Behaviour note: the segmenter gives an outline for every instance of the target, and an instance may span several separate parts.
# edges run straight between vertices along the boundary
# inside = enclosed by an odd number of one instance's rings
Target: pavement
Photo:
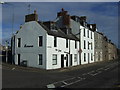
[[[2,84],[3,88],[119,88],[120,84],[118,76],[119,76],[119,73],[118,73],[120,65],[120,61],[118,60],[113,60],[109,61],[105,61],[91,64],[84,65],[81,65],[74,67],[60,69],[54,70],[47,70],[35,68],[22,67],[18,66],[5,64],[3,62],[2,75]]]

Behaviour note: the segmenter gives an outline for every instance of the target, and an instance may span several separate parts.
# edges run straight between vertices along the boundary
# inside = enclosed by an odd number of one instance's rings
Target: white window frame
[[[43,58],[43,54],[38,54],[38,65],[43,65]],[[40,63],[40,55],[42,57],[41,61],[42,63]]]
[[[86,62],[86,53],[84,53],[84,62]]]
[[[57,54],[53,54],[52,57],[52,65],[57,65]]]
[[[44,46],[43,45],[43,36],[38,36],[38,47],[40,47]],[[39,43],[40,40],[39,37],[42,37],[42,45],[40,46]]]
[[[22,39],[21,38],[17,38],[17,47],[20,48],[22,44]],[[18,39],[20,39],[20,47],[18,47]]]

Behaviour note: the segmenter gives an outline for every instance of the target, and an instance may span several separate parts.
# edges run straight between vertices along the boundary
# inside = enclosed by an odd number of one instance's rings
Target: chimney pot
[[[38,14],[36,12],[38,11],[34,10],[34,14]]]
[[[64,11],[64,8],[60,9],[63,11]]]

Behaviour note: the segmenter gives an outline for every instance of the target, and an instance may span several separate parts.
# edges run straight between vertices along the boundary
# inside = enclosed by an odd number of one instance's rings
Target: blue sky
[[[69,14],[72,15],[83,16],[83,15],[87,16],[87,21],[90,23],[96,23],[99,32],[103,32],[108,38],[109,39],[111,39],[114,44],[118,45],[118,6],[117,2],[34,2],[36,3],[30,2],[21,2],[13,3],[15,2],[10,2],[7,4],[3,4],[2,9],[2,40],[4,45],[5,41],[6,40],[10,40],[10,37],[12,33],[12,23],[13,7],[14,4],[14,34],[19,28],[20,24],[24,24],[24,18],[27,13],[28,15],[28,4],[32,4],[31,5],[30,13],[34,13],[32,12],[36,9],[39,16],[39,20],[43,21],[54,20],[55,20],[57,13],[58,12],[63,8],[68,11]]]

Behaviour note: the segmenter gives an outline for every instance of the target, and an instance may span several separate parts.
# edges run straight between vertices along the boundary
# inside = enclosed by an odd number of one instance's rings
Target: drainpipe
[[[81,49],[81,37],[80,36],[81,32],[81,28],[80,27],[79,34],[79,49],[80,51]],[[79,63],[81,66],[81,52],[79,51]]]

